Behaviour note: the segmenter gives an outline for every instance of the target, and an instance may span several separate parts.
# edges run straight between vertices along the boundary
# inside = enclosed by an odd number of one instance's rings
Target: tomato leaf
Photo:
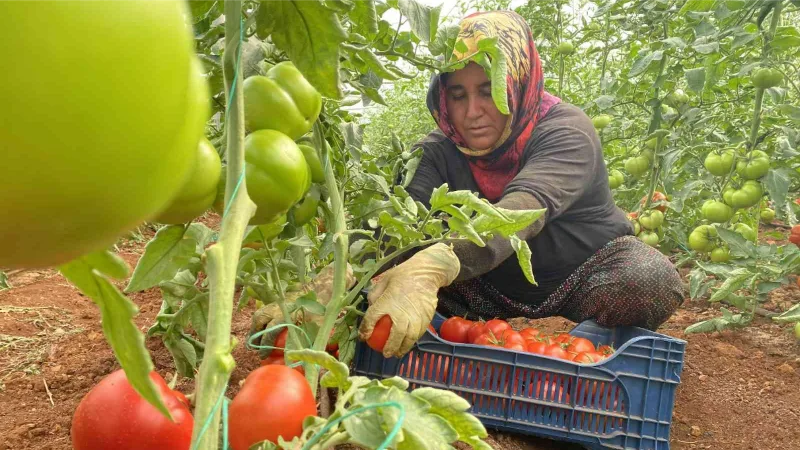
[[[454,429],[458,435],[457,439],[468,443],[472,442],[471,445],[475,446],[475,443],[488,436],[486,429],[478,419],[467,412],[470,407],[470,403],[458,395],[452,392],[444,390],[422,387],[411,392],[412,396],[423,399],[431,405],[430,413],[438,415],[447,421]]]
[[[726,297],[746,284],[746,282],[755,276],[746,269],[740,268],[731,272],[731,276],[726,279],[717,291],[716,290],[709,300],[709,301],[714,302],[724,300]]]
[[[316,364],[328,370],[328,371],[323,377],[325,384],[322,384],[321,378],[321,385],[325,387],[331,387],[346,388],[348,385],[348,379],[349,371],[346,365],[338,361],[332,356],[324,352],[306,349],[286,351],[286,358],[291,361],[301,361]]]
[[[800,302],[788,310],[778,316],[772,318],[775,322],[783,323],[800,322]]]
[[[168,410],[164,404],[155,385],[148,375],[154,367],[144,342],[144,336],[133,321],[133,317],[137,314],[138,308],[111,283],[101,271],[104,268],[116,266],[116,262],[109,264],[110,260],[119,257],[93,255],[77,259],[58,268],[63,276],[94,302],[100,309],[103,332],[117,359],[124,370],[127,378],[136,391],[149,403],[157,409],[166,417],[171,418]],[[101,261],[100,267],[93,266],[92,262]],[[111,272],[116,272],[119,268],[112,268]]]
[[[402,14],[408,17],[412,32],[424,42],[430,42],[435,38],[436,34],[441,10],[441,6],[431,7],[423,5],[414,0],[398,0],[398,8]]]
[[[448,444],[458,439],[458,434],[452,426],[441,416],[431,413],[431,405],[424,399],[412,396],[407,392],[394,387],[387,388],[379,387],[371,387],[367,391],[363,401],[366,405],[391,401],[399,403],[404,408],[405,418],[402,423],[403,440],[396,445],[399,450],[433,449],[448,448]],[[379,413],[389,430],[400,420],[400,410],[396,408],[385,407],[380,409]]]
[[[336,12],[320,2],[298,1],[261,1],[257,13],[257,35],[263,39],[270,35],[273,42],[279,49],[284,51],[308,81],[324,96],[334,98],[341,98],[339,67],[339,45],[346,40],[347,35],[340,22]]]
[[[378,32],[377,14],[374,0],[360,0],[354,2],[353,9],[350,13],[349,16],[351,23],[360,31],[364,31],[370,34],[374,34]]]
[[[313,314],[319,315],[321,316],[325,314],[326,309],[324,305],[320,304],[317,300],[316,293],[312,290],[307,293],[303,295],[296,299],[295,304],[300,308],[302,308]]]
[[[791,181],[792,177],[790,173],[790,169],[786,167],[770,169],[765,178],[764,179],[764,184],[774,203],[775,211],[783,211],[786,203],[787,198],[789,198],[789,190],[792,183]]]
[[[179,270],[187,266],[191,257],[195,255],[196,241],[191,238],[185,238],[185,228],[180,225],[171,225],[160,229],[152,240],[146,245],[144,254],[139,261],[128,285],[125,289],[126,293],[141,291],[155,286],[164,281],[171,280]]]
[[[457,218],[453,217],[447,221],[449,226],[452,230],[456,232],[460,235],[466,238],[480,247],[485,247],[485,243],[472,226],[468,221],[463,221]]]
[[[527,280],[532,284],[538,286],[538,284],[535,280],[531,264],[532,252],[529,247],[527,241],[521,239],[516,235],[512,235],[510,238],[511,245],[517,256],[518,262]]]
[[[546,211],[546,209],[530,210],[509,210],[501,208],[495,208],[505,216],[505,218],[495,216],[481,215],[471,222],[477,233],[495,232],[507,238],[524,229],[540,218]]]
[[[204,341],[207,334],[207,330],[209,314],[209,293],[203,293],[198,295],[190,301],[192,303],[187,302],[185,307],[188,308],[188,314],[192,327],[200,338],[200,339]]]
[[[0,291],[6,290],[11,288],[11,287],[8,281],[7,275],[1,269],[0,271]]]
[[[176,333],[170,333],[165,336],[163,340],[164,344],[172,356],[177,372],[182,376],[189,378],[194,378],[194,372],[197,365],[197,355],[194,346],[186,340],[182,339],[180,335]]]

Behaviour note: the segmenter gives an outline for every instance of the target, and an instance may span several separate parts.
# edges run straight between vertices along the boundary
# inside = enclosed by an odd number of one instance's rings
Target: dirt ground
[[[0,292],[0,449],[32,449],[71,450],[69,432],[72,415],[79,401],[96,382],[119,367],[101,332],[99,311],[89,299],[84,297],[52,269],[10,272],[9,279],[12,289]],[[676,399],[671,438],[671,449],[748,449],[771,450],[800,448],[800,346],[793,339],[788,328],[760,319],[743,331],[684,336],[683,329],[690,324],[716,315],[717,305],[688,301],[659,331],[688,341],[685,366]],[[515,450],[576,449],[581,447],[520,435],[492,432],[488,442],[496,449]],[[157,288],[130,297],[141,308],[136,323],[145,332],[159,310],[161,299]],[[246,350],[240,345],[233,354],[238,364],[231,381],[231,395],[238,389],[238,383],[259,364],[257,354]],[[779,312],[800,300],[800,289],[794,283],[773,292],[766,307]],[[169,381],[172,376],[172,360],[158,337],[146,342],[158,371]],[[144,230],[143,239],[127,241],[119,245],[119,253],[133,268],[153,231]],[[233,332],[244,342],[252,308],[234,314]],[[559,318],[536,321],[544,327],[568,328],[571,323]],[[191,381],[182,380],[176,389],[191,392]]]

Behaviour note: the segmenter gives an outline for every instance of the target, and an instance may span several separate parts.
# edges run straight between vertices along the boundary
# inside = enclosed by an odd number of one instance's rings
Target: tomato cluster
[[[640,212],[633,212],[628,214],[628,218],[631,222],[634,229],[634,235],[649,246],[656,247],[664,236],[664,228],[666,207],[668,203],[668,199],[666,195],[659,191],[655,191],[651,199],[650,209]],[[646,203],[647,195],[640,200],[640,206],[644,207]]]
[[[494,319],[484,322],[475,322],[459,317],[451,317],[443,322],[439,330],[439,336],[448,342],[494,347],[537,354],[572,361],[583,364],[598,363],[615,352],[610,346],[604,345],[597,347],[587,339],[573,336],[567,333],[551,334],[546,334],[535,328],[525,328],[519,331],[515,331],[508,322],[500,319]]]

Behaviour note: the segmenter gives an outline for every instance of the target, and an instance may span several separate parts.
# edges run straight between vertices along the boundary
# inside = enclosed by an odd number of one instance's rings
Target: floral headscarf
[[[449,120],[446,108],[446,89],[442,88],[444,74],[435,77],[428,92],[427,105],[439,127],[448,138],[467,156],[471,170],[482,194],[493,203],[499,200],[506,186],[520,170],[520,157],[535,126],[554,104],[560,103],[560,99],[544,91],[542,66],[530,29],[522,17],[512,11],[495,11],[473,14],[462,19],[457,40],[466,44],[466,51],[454,50],[453,60],[461,60],[475,54],[478,50],[478,41],[489,38],[497,37],[497,46],[507,60],[507,94],[509,109],[511,115],[501,136],[491,148],[478,150],[469,148]]]

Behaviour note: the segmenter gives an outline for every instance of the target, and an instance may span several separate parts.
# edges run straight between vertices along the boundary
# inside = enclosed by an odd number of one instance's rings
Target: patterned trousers
[[[575,322],[593,319],[601,325],[609,327],[630,325],[654,330],[667,320],[682,303],[686,295],[685,287],[675,267],[663,254],[632,236],[623,236],[608,243],[574,271],[545,301],[539,304],[529,304],[516,301],[505,296],[481,277],[461,282],[456,282],[439,291],[438,311],[446,316],[464,316],[483,319],[520,317],[537,318],[561,316]]]

